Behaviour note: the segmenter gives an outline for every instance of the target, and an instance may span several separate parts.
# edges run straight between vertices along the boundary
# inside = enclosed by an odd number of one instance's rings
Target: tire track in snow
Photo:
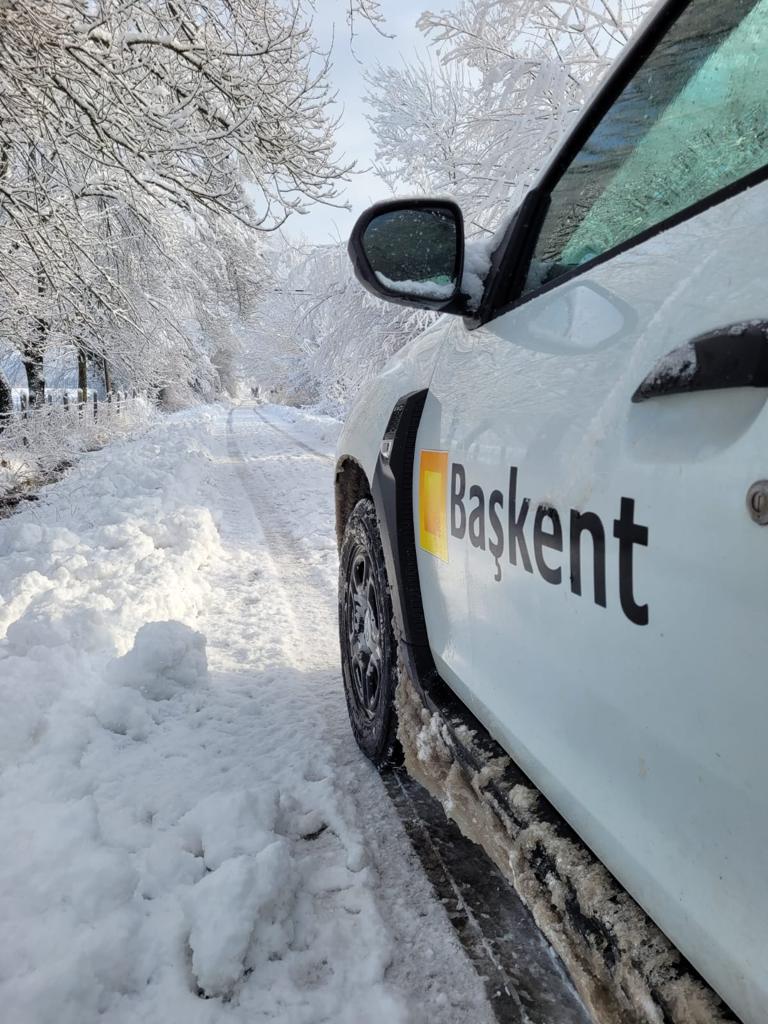
[[[484,980],[486,991],[498,1024],[589,1024],[589,1018],[565,974],[564,969],[535,924],[528,910],[485,853],[462,835],[455,824],[447,819],[441,805],[402,770],[380,777],[384,787],[412,845],[418,860],[477,974]],[[275,509],[266,496],[269,489],[255,486],[253,475],[235,464],[273,552],[287,572],[291,589],[307,587],[307,575],[295,571],[306,559],[301,540],[275,520]],[[258,409],[252,410],[261,423],[308,455],[334,464],[335,460],[293,436]],[[328,579],[313,581],[309,606],[315,611],[329,604]],[[239,451],[234,432],[235,409],[229,415],[228,442],[233,459]],[[327,614],[315,626],[331,630],[336,641],[336,621],[329,625]],[[353,749],[352,735],[347,728],[337,740]]]
[[[332,456],[318,451],[299,439],[292,435],[269,419],[257,406],[253,406],[252,411],[259,419],[273,430],[289,440],[293,445],[297,446],[311,455],[333,464],[335,461]]]
[[[254,419],[260,427],[264,426],[289,439],[289,435],[251,408],[230,410],[228,418],[227,449],[232,464],[266,544],[270,558],[276,569],[275,581],[290,627],[285,646],[285,657],[292,666],[301,669],[339,673],[338,634],[335,588],[329,591],[328,580],[321,567],[310,562],[310,551],[306,537],[298,538],[290,529],[291,513],[279,506],[291,496],[277,492],[265,467],[285,459],[286,455],[271,448],[245,454],[238,443],[234,417],[239,410],[241,420],[251,412],[256,413]],[[297,441],[295,445],[314,459],[321,454]]]
[[[236,409],[230,409],[227,422],[227,450],[232,465],[267,545],[270,557],[277,571],[275,583],[279,588],[286,615],[290,620],[294,643],[286,649],[286,657],[295,668],[330,668],[334,662],[328,658],[321,667],[306,643],[309,634],[328,635],[329,628],[335,637],[335,621],[328,613],[326,588],[318,588],[316,581],[308,576],[303,553],[297,547],[294,536],[275,514],[274,501],[269,500],[271,489],[269,481],[254,461],[246,459],[237,442],[234,424]],[[318,455],[305,445],[298,445],[314,456]],[[259,416],[260,421],[272,427],[267,420]]]

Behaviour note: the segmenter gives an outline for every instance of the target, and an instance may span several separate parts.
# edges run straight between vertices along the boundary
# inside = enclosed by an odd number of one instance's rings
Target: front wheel
[[[392,624],[392,607],[383,551],[374,503],[366,497],[357,503],[347,523],[340,554],[339,595],[339,617],[342,670],[347,707],[354,736],[362,751],[378,766],[401,762],[402,756],[397,738],[397,718],[394,703],[394,696],[397,683],[397,650]]]

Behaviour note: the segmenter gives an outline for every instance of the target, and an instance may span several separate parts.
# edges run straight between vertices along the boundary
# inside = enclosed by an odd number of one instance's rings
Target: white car
[[[396,756],[396,646],[423,692],[440,678],[497,741],[744,1022],[762,1024],[768,1019],[768,290],[768,0],[693,0],[662,5],[620,60],[511,220],[491,259],[481,296],[466,263],[461,211],[450,199],[401,200],[379,204],[361,216],[349,243],[358,278],[382,299],[448,314],[396,356],[354,407],[339,441],[337,474],[341,639],[346,697],[360,747],[380,765]]]

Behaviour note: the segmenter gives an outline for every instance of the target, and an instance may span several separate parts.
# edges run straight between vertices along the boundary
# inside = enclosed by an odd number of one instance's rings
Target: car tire
[[[397,683],[397,646],[394,633],[391,597],[375,506],[368,497],[357,502],[346,525],[340,553],[339,586],[339,625],[343,680],[347,706],[353,734],[361,750],[377,767],[402,763],[402,754],[397,735],[397,717],[394,700]]]

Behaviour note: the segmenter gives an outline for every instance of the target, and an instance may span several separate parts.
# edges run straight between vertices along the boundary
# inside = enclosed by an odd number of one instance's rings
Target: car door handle
[[[748,321],[721,328],[699,336],[687,344],[673,350],[661,359],[641,383],[631,398],[635,404],[655,397],[709,390],[747,387],[768,388],[768,321]]]

